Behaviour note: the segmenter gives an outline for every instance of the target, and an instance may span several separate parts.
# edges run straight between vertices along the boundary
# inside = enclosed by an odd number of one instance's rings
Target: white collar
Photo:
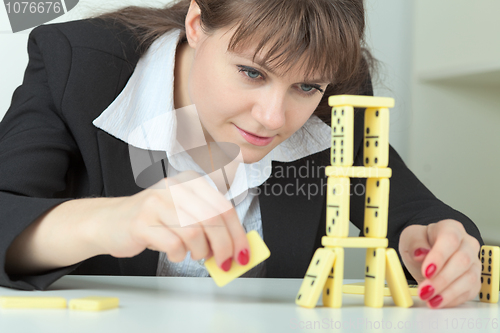
[[[175,54],[181,31],[174,29],[158,38],[139,60],[135,69],[125,87],[112,103],[93,121],[94,125],[121,140],[133,146],[143,149],[161,151],[165,151],[168,157],[175,153],[177,121],[175,114],[173,89],[174,78]],[[261,160],[251,164],[245,164],[247,182],[236,177],[234,184],[240,184],[241,189],[257,187],[266,181],[270,177],[272,161],[290,162],[321,151],[330,148],[331,142],[331,127],[327,125],[316,116],[312,116],[297,132],[276,147]],[[183,172],[181,165],[171,164],[178,167]],[[239,195],[233,192],[233,196]]]

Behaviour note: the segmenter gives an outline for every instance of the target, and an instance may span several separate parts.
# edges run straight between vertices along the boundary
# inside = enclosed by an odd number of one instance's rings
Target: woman
[[[12,104],[0,126],[2,229],[0,235],[5,269],[0,276],[0,285],[24,289],[43,289],[65,274],[98,274],[208,276],[198,260],[214,256],[219,267],[229,270],[233,259],[244,265],[250,256],[244,231],[258,230],[273,254],[264,264],[253,268],[247,276],[302,277],[325,231],[325,194],[302,189],[323,188],[324,175],[287,174],[290,169],[309,170],[329,164],[329,130],[330,112],[326,99],[332,94],[371,94],[369,53],[363,51],[364,13],[362,1],[311,0],[307,1],[259,0],[184,0],[173,6],[157,10],[132,7],[94,19],[39,27],[31,32],[29,44],[30,60],[22,86],[15,91]],[[481,237],[472,221],[435,198],[406,167],[395,151],[390,147],[391,189],[388,235],[389,245],[399,250],[408,275],[419,283],[420,296],[433,308],[459,305],[478,294],[480,269],[478,254]],[[197,188],[186,188],[177,203],[165,183],[178,184],[194,177],[189,167],[171,164],[174,176],[166,178],[165,161],[171,162],[168,141],[174,122],[163,123],[155,135],[145,135],[155,141],[144,146],[129,134],[147,120],[153,120],[164,110],[181,109],[195,104],[205,141],[237,143],[245,163],[253,167],[247,196],[234,208],[217,215],[217,207],[227,207],[228,199],[206,183]],[[150,174],[160,175],[141,190],[138,176],[133,168],[135,153],[151,157]],[[351,221],[362,230],[364,197],[354,192],[351,201]],[[355,165],[362,165],[362,116],[355,119]],[[180,211],[203,221],[189,227],[178,228]],[[296,192],[289,196],[272,190],[293,188],[296,183]],[[204,220],[205,213],[216,217]],[[364,182],[352,180],[353,186]]]

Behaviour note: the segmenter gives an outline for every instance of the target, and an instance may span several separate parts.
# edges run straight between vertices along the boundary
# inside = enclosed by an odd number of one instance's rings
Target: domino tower
[[[322,291],[324,306],[338,308],[342,306],[342,290],[344,263],[344,248],[367,248],[366,255],[365,284],[364,305],[379,308],[383,306],[384,283],[386,279],[396,306],[409,307],[413,305],[409,288],[396,251],[388,246],[387,232],[390,179],[393,171],[388,167],[389,149],[389,108],[394,107],[394,99],[381,97],[346,95],[329,96],[329,104],[332,108],[332,126],[331,163],[325,170],[327,181],[326,234],[322,239],[323,248],[316,249],[296,298],[296,304],[303,307],[314,308]],[[348,237],[350,200],[350,178],[366,178],[364,229],[364,237]],[[366,108],[364,115],[364,138],[363,142],[364,156],[363,167],[353,167],[354,127],[354,107]]]

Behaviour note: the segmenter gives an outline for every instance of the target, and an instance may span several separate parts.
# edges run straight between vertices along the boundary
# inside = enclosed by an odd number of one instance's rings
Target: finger
[[[154,249],[158,251],[165,252],[169,260],[173,262],[180,262],[184,260],[187,254],[187,250],[181,238],[171,231],[168,227],[162,226],[154,226],[156,227],[145,228],[143,237],[147,244],[147,248]]]
[[[187,251],[191,251],[191,256],[194,260],[198,260],[206,256],[209,252],[209,245],[202,227],[196,224],[188,226],[184,228],[178,228],[179,224],[177,220],[177,216],[182,207],[177,209],[172,205],[168,195],[158,195],[159,191],[155,191],[148,194],[144,208],[146,216],[141,219],[146,221],[140,229],[145,228],[151,233],[160,232],[166,227],[169,232],[175,234],[174,246],[179,243],[178,239],[182,244],[178,250],[169,249],[169,260],[176,262],[184,260]],[[149,244],[148,248],[160,251],[157,245]],[[163,240],[163,242],[171,241],[171,238]],[[184,211],[183,214],[188,215]],[[177,250],[180,254],[176,254]],[[178,260],[180,255],[182,258]],[[165,192],[160,193],[165,194]]]
[[[199,260],[207,256],[211,250],[203,227],[197,223],[193,223],[179,226],[179,224],[171,223],[165,223],[170,229],[174,233],[181,239],[186,249],[191,252],[191,258],[194,260]],[[161,216],[162,221],[167,221],[172,214],[184,219],[185,223],[189,218],[189,221],[199,221],[207,212],[214,211],[205,201],[201,200],[198,196],[194,195],[185,187],[181,188],[179,187],[175,193],[175,195],[180,204],[172,208],[170,214]],[[166,204],[163,208],[168,209]]]
[[[234,208],[232,208],[221,215],[226,225],[230,235],[232,239],[234,248],[233,257],[239,264],[244,266],[249,262],[251,253],[250,252],[250,248],[246,234],[244,229]]]
[[[441,291],[427,301],[428,306],[434,308],[438,308],[453,307],[475,298],[479,292],[481,287],[480,276],[480,267],[479,263],[474,263],[466,272],[450,283],[448,287]]]
[[[399,249],[403,262],[409,271],[418,283],[426,279],[421,273],[421,263],[425,258],[431,247],[427,238],[427,226],[421,225],[412,225],[405,228],[401,234],[399,245]]]
[[[232,208],[231,204],[218,190],[213,188],[203,177],[200,177],[189,181],[170,186],[170,190],[172,195],[172,200],[179,211],[183,207],[183,211],[189,215],[185,216],[179,212],[179,219],[182,226],[199,222],[216,216]]]
[[[407,227],[407,231],[402,237],[403,242],[400,242],[400,251],[401,255],[405,254],[410,259],[420,262],[424,259],[426,254],[430,251],[431,247],[427,238],[427,226],[423,225],[412,225]]]
[[[421,268],[421,274],[428,279],[429,279],[438,274],[440,270],[442,270],[446,262],[460,247],[465,234],[463,226],[458,222],[454,223],[450,220],[442,221],[428,225],[427,231],[428,233],[428,240],[432,247],[423,262]]]
[[[209,254],[210,250],[210,246],[208,242],[207,237],[202,226],[198,224],[194,224],[178,228],[172,228],[171,230],[180,237],[188,251],[191,251],[191,258],[194,260],[199,260],[205,257]]]
[[[234,211],[226,214],[228,221],[236,218],[239,224],[239,220],[231,204],[219,191],[214,189],[202,176],[177,185],[170,187],[179,215],[185,212],[192,218],[192,222],[200,222],[208,239],[209,245],[208,249],[212,250],[218,266],[225,271],[229,271],[234,253],[233,241],[224,219],[221,214],[228,211]],[[188,177],[192,177],[198,174],[194,173]],[[182,235],[183,231],[178,233]],[[206,251],[204,255],[208,255]]]
[[[435,295],[439,294],[454,284],[456,279],[468,272],[473,265],[479,266],[479,260],[476,256],[472,246],[467,242],[463,242],[458,251],[454,253],[439,272],[433,275],[431,279],[424,280],[419,287],[419,294],[423,300],[427,300],[431,298]],[[479,279],[479,273],[477,277]]]
[[[205,258],[205,260],[206,260],[210,259],[213,255],[213,252],[211,248],[210,247],[209,252]]]
[[[433,275],[432,279],[428,279],[422,282],[418,289],[422,299],[426,300],[440,293],[451,285],[456,278],[463,275],[475,265],[478,279],[480,275],[480,263],[476,253],[477,249],[477,241],[470,236],[468,236],[463,241],[458,251],[454,253],[439,272]]]
[[[229,270],[233,257],[241,263],[247,264],[249,258],[249,248],[244,230],[234,209],[230,203],[219,191],[215,189],[203,178],[196,179],[197,184],[192,181],[183,184],[184,186],[182,193],[187,196],[192,195],[196,195],[190,200],[183,198],[182,203],[190,202],[189,207],[189,213],[194,216],[196,221],[200,221],[204,229],[218,265],[224,270]],[[240,244],[235,248],[233,245]],[[215,228],[218,226],[223,228]]]
[[[202,258],[207,256],[211,248],[218,266],[225,271],[229,270],[234,252],[232,239],[226,224],[220,213],[220,208],[227,200],[211,187],[203,186],[200,182],[197,193],[190,184],[184,183],[172,190],[173,196],[177,202],[176,209],[179,219],[184,221],[180,228],[172,228],[188,245],[189,249],[196,253],[196,257]],[[203,232],[195,227],[203,228]],[[199,238],[202,234],[203,239]],[[188,225],[185,225],[187,220]]]
[[[227,271],[231,268],[231,264],[233,257],[234,249],[232,239],[224,220],[221,215],[199,222],[203,227],[214,256],[217,264],[222,270]]]
[[[479,264],[479,259],[475,255],[471,247],[466,242],[462,242],[460,247],[449,259],[444,265],[442,269],[438,272],[433,275],[430,281],[437,292],[440,292],[446,288],[459,276],[463,275],[467,271],[468,271],[473,264]]]

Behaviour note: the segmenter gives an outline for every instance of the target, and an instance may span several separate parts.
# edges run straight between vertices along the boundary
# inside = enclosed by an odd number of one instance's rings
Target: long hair
[[[329,84],[322,99],[313,114],[317,116],[330,126],[331,122],[331,109],[328,105],[328,96],[338,94],[360,94],[370,79],[370,72],[374,67],[375,61],[365,46],[364,34],[365,30],[365,16],[363,0],[195,0],[201,11],[201,26],[205,33],[209,34],[220,28],[234,27],[235,31],[228,45],[228,51],[234,51],[251,41],[258,42],[254,57],[264,48],[268,51],[261,57],[269,68],[284,71],[299,63],[304,66],[306,75],[320,72]],[[102,14],[95,17],[121,24],[127,29],[131,30],[137,41],[138,51],[141,56],[158,37],[173,29],[180,29],[185,35],[185,20],[191,0],[181,0],[161,8],[129,6],[113,12]]]

